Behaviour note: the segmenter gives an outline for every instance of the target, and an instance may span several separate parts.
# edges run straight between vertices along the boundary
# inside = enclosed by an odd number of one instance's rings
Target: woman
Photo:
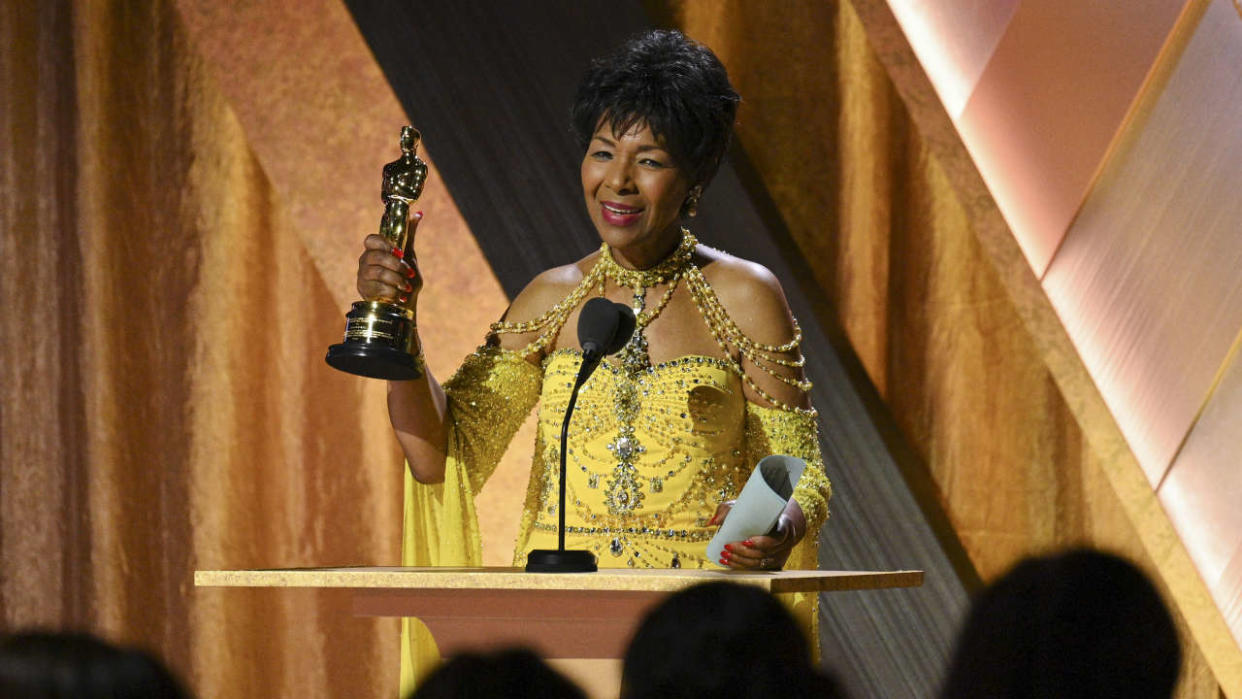
[[[472,502],[520,424],[537,402],[541,404],[536,451],[514,559],[521,566],[529,550],[555,548],[559,429],[581,354],[573,331],[584,300],[596,295],[632,305],[639,321],[632,340],[616,357],[607,359],[582,389],[568,441],[567,548],[593,550],[603,566],[698,567],[717,564],[736,569],[769,569],[815,566],[815,537],[826,516],[830,488],[824,473],[799,347],[800,333],[777,280],[763,267],[701,245],[682,223],[695,215],[700,197],[725,154],[738,100],[722,65],[710,51],[676,32],[658,31],[642,35],[591,67],[578,90],[571,118],[585,151],[580,172],[585,204],[602,244],[600,250],[576,262],[541,273],[513,301],[503,320],[493,325],[486,341],[443,387],[432,377],[389,385],[388,410],[414,479],[433,488],[411,486],[407,492],[405,560],[406,564],[478,564],[478,538]],[[720,561],[706,561],[704,548],[758,459],[774,452],[800,456],[809,464],[774,534],[731,543]],[[414,259],[379,236],[370,236],[359,264],[358,287],[364,298],[387,298],[414,305],[422,283]]]

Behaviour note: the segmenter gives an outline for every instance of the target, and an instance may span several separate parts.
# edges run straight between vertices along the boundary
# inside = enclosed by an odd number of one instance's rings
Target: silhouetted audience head
[[[567,699],[585,699],[585,694],[574,684],[551,668],[532,652],[524,649],[511,649],[488,654],[466,654],[457,656],[441,665],[427,677],[413,693],[409,699],[488,698],[493,697]]]
[[[841,696],[834,682],[812,666],[809,644],[792,616],[775,597],[757,588],[724,582],[714,582],[692,587],[670,596],[650,612],[637,629],[624,658],[621,696],[625,699],[696,697],[778,697],[786,699]]]
[[[975,601],[962,630],[941,698],[945,699],[978,698],[1170,697],[1180,670],[1181,651],[1174,623],[1157,590],[1139,569],[1117,556],[1086,550],[1075,551],[1024,560],[986,590]]]
[[[8,636],[0,640],[0,697],[30,699],[180,699],[190,696],[163,665],[151,655],[137,650],[118,647],[86,634],[27,632]]]

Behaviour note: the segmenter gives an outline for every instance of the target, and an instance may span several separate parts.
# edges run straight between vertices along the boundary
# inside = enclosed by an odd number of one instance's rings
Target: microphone
[[[578,328],[578,336],[584,359],[597,362],[604,356],[612,354],[620,350],[630,338],[635,328],[636,319],[630,307],[601,297],[593,297],[585,303],[579,317]]]
[[[565,550],[566,472],[566,447],[569,425],[580,389],[605,356],[615,353],[625,346],[635,329],[636,319],[631,307],[600,297],[594,297],[585,303],[579,317],[578,334],[583,358],[577,378],[571,392],[561,430],[559,487],[558,500],[558,550],[532,550],[528,556],[526,572],[594,572],[598,569],[595,555],[589,551]]]

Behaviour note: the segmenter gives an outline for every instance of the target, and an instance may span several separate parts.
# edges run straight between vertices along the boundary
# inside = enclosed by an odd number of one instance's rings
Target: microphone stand
[[[565,549],[565,538],[567,463],[566,459],[568,430],[580,389],[602,359],[602,352],[584,352],[583,361],[571,393],[561,429],[559,463],[558,546],[557,550],[531,550],[526,567],[526,572],[596,572],[598,568],[595,555],[589,551]]]
[[[558,514],[558,548],[554,550],[533,550],[528,555],[527,572],[594,572],[598,569],[596,556],[590,551],[565,549],[568,429],[580,389],[605,356],[619,351],[631,337],[635,327],[634,313],[630,307],[596,296],[585,303],[579,317],[578,332],[583,359],[569,398],[560,436]]]

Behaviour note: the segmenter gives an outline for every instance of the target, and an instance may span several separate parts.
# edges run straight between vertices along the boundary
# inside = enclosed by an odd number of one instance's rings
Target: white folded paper
[[[771,455],[760,460],[716,534],[706,547],[708,561],[719,562],[725,544],[744,540],[753,536],[771,534],[806,465],[802,459],[785,455]]]

